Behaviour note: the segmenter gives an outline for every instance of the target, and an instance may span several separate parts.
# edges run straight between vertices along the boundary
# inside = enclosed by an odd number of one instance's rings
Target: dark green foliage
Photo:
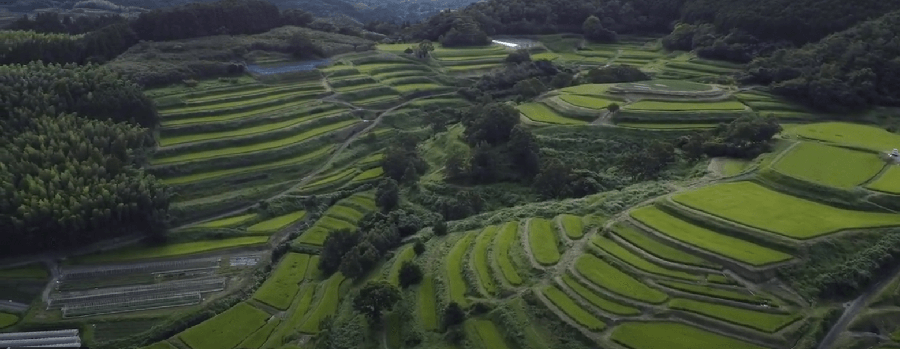
[[[465,320],[465,313],[458,303],[454,302],[450,302],[445,308],[443,312],[442,318],[445,329],[447,329],[460,324]]]
[[[621,108],[619,104],[615,103],[611,103],[606,108],[609,112],[614,113],[620,110]]]
[[[482,142],[485,142],[490,145],[497,145],[508,141],[513,129],[520,121],[518,110],[508,104],[495,103],[482,106],[473,106],[464,118],[463,123],[466,127],[464,134],[467,142],[472,145],[476,145]]]
[[[357,233],[346,231],[339,231],[331,233],[326,239],[322,251],[318,268],[327,274],[339,270],[346,276],[350,278],[359,278],[364,276],[374,268],[381,259],[391,250],[399,246],[402,238],[414,234],[427,224],[427,214],[405,209],[396,209],[388,213],[376,212],[367,214],[357,224]]]
[[[900,32],[900,11],[893,11],[876,20],[865,22],[853,28],[828,37],[819,42],[796,49],[778,51],[770,57],[756,60],[748,68],[749,76],[745,81],[772,85],[774,92],[822,110],[833,111],[844,111],[874,104],[900,105],[900,42],[894,33]]]
[[[530,99],[538,96],[549,89],[542,83],[540,79],[536,78],[531,78],[519,82],[514,85],[514,90],[522,97],[526,99]]]
[[[506,57],[505,62],[509,63],[513,63],[515,64],[529,62],[531,61],[531,57],[528,51],[523,49],[519,49],[511,53]]]
[[[435,235],[438,236],[443,236],[447,234],[448,230],[447,224],[444,220],[440,220],[432,229]]]
[[[689,157],[696,158],[705,155],[712,157],[722,156],[751,159],[769,150],[771,146],[770,140],[783,129],[774,118],[765,118],[754,115],[749,115],[737,119],[728,124],[721,124],[713,130],[706,132],[683,137],[678,140],[677,144]]]
[[[582,77],[583,83],[593,83],[597,84],[610,83],[616,83],[631,82],[649,80],[650,76],[635,67],[627,65],[611,65],[592,69]]]
[[[445,173],[449,181],[466,181],[477,184],[484,184],[505,181],[530,180],[537,172],[539,165],[538,147],[534,138],[530,131],[520,125],[519,111],[509,105],[500,103],[472,106],[462,118],[466,129],[464,133],[466,140],[473,148],[467,160],[460,151],[451,151],[446,161]]]
[[[330,274],[336,272],[340,266],[344,255],[354,247],[358,243],[359,239],[357,234],[348,230],[340,230],[329,233],[324,242],[318,265],[318,269],[322,270],[326,274]]]
[[[24,16],[6,26],[3,30],[10,30],[33,31],[40,33],[49,33],[70,34],[74,35],[87,33],[110,25],[126,22],[126,18],[119,15],[81,16],[72,17],[67,15],[63,16],[56,12],[39,12],[32,18]]]
[[[0,64],[24,64],[34,61],[40,60],[47,63],[77,63],[82,64],[90,62],[101,63],[108,61],[123,52],[138,41],[134,32],[124,23],[117,23],[83,35],[75,36],[67,34],[41,34],[30,31],[0,31],[0,41],[4,41],[5,47],[4,52],[0,52]]]
[[[212,3],[193,3],[177,7],[155,10],[143,13],[132,23],[132,27],[141,39],[157,41],[174,40],[213,35],[228,35],[261,33],[281,25],[281,18],[278,8],[269,2],[258,0],[224,0]]]
[[[404,261],[401,267],[399,274],[399,282],[402,288],[406,288],[412,285],[418,284],[422,281],[423,277],[423,273],[420,267],[416,264],[410,261]]]
[[[452,22],[450,28],[443,36],[440,40],[443,46],[449,47],[460,46],[478,46],[490,44],[490,39],[473,19],[468,16],[457,16]]]
[[[716,32],[716,27],[710,24],[693,24],[679,23],[670,34],[662,39],[663,46],[669,50],[695,50],[697,55],[703,58],[724,60],[745,63],[760,55],[767,55],[780,47],[788,47],[789,43],[782,41],[771,42],[767,41],[762,41],[739,30],[734,30],[727,34],[720,34]]]
[[[374,324],[380,322],[382,312],[391,310],[398,301],[402,298],[400,292],[396,287],[385,281],[381,280],[367,283],[353,299],[353,309],[358,312],[363,314]]]
[[[508,64],[502,69],[497,69],[482,76],[474,87],[462,91],[465,97],[474,100],[482,95],[486,94],[493,98],[499,98],[513,96],[519,93],[516,86],[519,82],[533,78],[537,78],[544,86],[549,85],[556,75],[564,72],[572,75],[572,71],[565,71],[546,60],[538,60],[536,61],[519,64]]]
[[[576,170],[556,159],[549,159],[543,165],[532,184],[536,192],[545,198],[554,198],[581,197],[602,191],[606,188],[601,184],[604,180],[599,176],[587,170]]]
[[[419,157],[416,147],[418,140],[414,137],[402,137],[389,146],[382,161],[382,167],[386,177],[390,178],[400,183],[408,184],[407,180],[418,180],[418,175],[427,172],[427,163]],[[409,168],[414,169],[416,176],[409,176],[407,173]]]
[[[306,27],[314,21],[315,17],[311,13],[306,11],[302,9],[288,9],[281,12],[281,19],[283,25],[291,25],[295,26]]]
[[[586,39],[597,42],[608,43],[617,41],[617,36],[616,32],[604,28],[599,18],[592,15],[587,18],[583,23],[582,30]]]
[[[513,129],[508,143],[511,162],[514,169],[524,178],[530,178],[538,173],[540,164],[539,149],[537,142],[533,134],[522,125],[516,125]]]
[[[314,44],[311,39],[302,33],[298,32],[293,34],[288,40],[289,49],[294,57],[301,59],[310,59],[325,56],[321,49],[321,48]]]
[[[643,180],[656,178],[662,170],[675,160],[674,146],[671,142],[659,141],[652,141],[639,149],[635,149],[623,155],[620,160],[620,165],[623,170],[632,177],[638,180]]]
[[[339,269],[342,274],[348,278],[355,279],[364,276],[371,268],[371,266],[377,263],[381,257],[380,252],[368,241],[364,241],[354,246],[342,257]]]
[[[421,241],[417,241],[414,245],[414,251],[417,255],[421,255],[422,254],[426,251],[426,247],[424,243]]]
[[[387,178],[382,180],[376,190],[375,198],[376,198],[376,205],[386,212],[393,210],[399,204],[399,187],[397,181],[390,178]]]
[[[553,88],[559,89],[571,86],[574,79],[573,74],[565,72],[560,72],[551,79],[550,84]]]
[[[421,58],[426,58],[430,57],[430,52],[434,51],[434,47],[431,41],[427,40],[423,40],[417,45],[415,50],[414,50],[416,57]]]

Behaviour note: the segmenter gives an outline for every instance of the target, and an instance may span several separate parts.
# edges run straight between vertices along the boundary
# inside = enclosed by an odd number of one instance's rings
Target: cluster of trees
[[[729,157],[750,159],[771,150],[771,138],[783,130],[773,117],[762,117],[755,115],[746,115],[727,124],[721,124],[713,130],[703,133],[698,133],[680,138],[675,144],[682,149],[688,157],[698,158],[704,155],[711,157],[725,156]]]
[[[580,82],[584,84],[594,84],[617,83],[641,81],[650,80],[650,76],[645,73],[636,67],[628,65],[615,64],[591,69],[579,78]]]
[[[0,194],[0,253],[23,253],[76,246],[119,235],[143,232],[158,236],[164,232],[170,193],[163,185],[140,169],[144,153],[155,144],[151,133],[140,125],[155,125],[157,121],[156,111],[137,86],[97,66],[70,66],[35,64],[0,66]]]
[[[103,63],[117,56],[138,42],[137,36],[126,23],[116,23],[88,33],[75,35],[51,33],[40,33],[33,31],[0,31],[0,41],[4,41],[5,49],[0,54],[0,64],[25,64],[29,62],[40,60],[49,63]]]
[[[571,85],[573,81],[574,72],[558,66],[547,60],[538,60],[534,61],[520,53],[516,53],[512,62],[501,69],[496,69],[489,73],[482,75],[474,86],[460,90],[460,94],[470,100],[475,101],[489,96],[489,100],[517,95],[527,98],[536,96],[552,88],[562,88]],[[515,61],[523,61],[516,64]]]
[[[128,22],[125,17],[118,15],[86,16],[70,17],[72,16],[62,16],[58,13],[54,12],[41,12],[31,18],[26,15],[9,24],[4,30],[33,31],[40,33],[50,33],[69,34],[73,35],[82,34],[97,30],[110,25]]]

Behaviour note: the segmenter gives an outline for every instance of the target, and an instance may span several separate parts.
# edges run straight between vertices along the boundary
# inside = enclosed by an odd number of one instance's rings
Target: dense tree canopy
[[[132,27],[141,39],[158,41],[182,39],[203,36],[227,34],[229,35],[261,33],[281,25],[280,12],[276,6],[268,2],[260,0],[224,0],[214,3],[192,3],[187,5],[171,8],[155,10],[143,13],[132,23]],[[297,16],[290,16],[296,20]]]

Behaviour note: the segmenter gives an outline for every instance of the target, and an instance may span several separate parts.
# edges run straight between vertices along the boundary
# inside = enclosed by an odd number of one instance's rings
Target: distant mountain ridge
[[[398,23],[407,22],[417,22],[427,18],[445,9],[455,9],[464,7],[479,0],[270,0],[268,1],[282,9],[299,8],[310,12],[319,17],[328,17],[340,15],[345,15],[362,22],[381,21]],[[114,12],[131,12],[176,6],[194,2],[211,2],[216,0],[156,0],[152,1],[140,0],[14,0],[0,4],[0,9],[6,9],[12,12],[21,13],[30,13],[39,11],[56,10],[63,12],[93,10],[100,10]]]

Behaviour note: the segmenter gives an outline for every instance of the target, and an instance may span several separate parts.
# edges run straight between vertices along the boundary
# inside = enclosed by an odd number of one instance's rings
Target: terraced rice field
[[[242,146],[230,147],[189,153],[161,158],[154,158],[153,164],[158,165],[200,160],[231,155],[249,155],[250,153],[273,149],[282,147],[297,143],[356,124],[359,120],[346,120],[311,129],[294,135],[289,137],[270,141]]]
[[[718,266],[697,256],[672,247],[655,239],[636,229],[622,224],[618,224],[612,227],[612,233],[638,248],[658,258],[676,263],[701,267],[713,268],[717,268]]]
[[[607,327],[605,323],[587,311],[580,305],[573,300],[567,295],[554,286],[547,286],[542,291],[543,295],[549,299],[554,305],[560,309],[570,318],[579,324],[592,331],[600,331]]]
[[[900,225],[900,216],[893,214],[845,210],[805,200],[770,190],[751,182],[734,182],[710,186],[674,196],[674,201],[698,210],[739,223],[789,237],[800,239],[809,239],[846,229],[879,227]]]
[[[227,98],[221,99],[211,99],[205,100],[214,102],[223,101],[219,103],[189,103],[185,106],[164,109],[160,111],[160,118],[167,118],[199,112],[206,114],[215,114],[221,112],[227,112],[236,107],[247,108],[256,105],[262,105],[267,102],[300,98],[306,98],[311,99],[319,93],[315,91],[285,91],[278,93],[271,93],[256,95],[252,98],[241,100],[232,100]]]
[[[417,313],[424,329],[431,331],[438,329],[438,324],[437,307],[435,297],[435,293],[434,278],[430,275],[425,275],[421,284],[420,284],[417,296]]]
[[[412,84],[393,86],[399,92],[404,93],[418,91],[425,91],[441,89],[445,88],[445,86],[433,83],[422,83],[418,84]]]
[[[626,83],[614,85],[616,87],[630,89],[646,89],[664,91],[670,92],[675,91],[685,91],[689,92],[708,91],[712,90],[712,86],[705,84],[682,80],[657,79],[644,82]]]
[[[466,296],[467,284],[463,275],[463,266],[464,258],[469,247],[477,234],[474,232],[468,232],[456,242],[446,257],[444,263],[444,269],[446,277],[447,290],[450,301],[455,302],[464,307],[469,304]]]
[[[564,214],[557,217],[557,219],[561,224],[563,230],[568,237],[572,239],[579,239],[584,236],[584,224],[581,217],[567,214]]]
[[[286,337],[296,332],[296,330],[303,322],[312,304],[315,288],[313,284],[305,284],[300,287],[298,295],[291,307],[285,314],[286,316],[270,335],[263,347],[269,348],[272,347],[279,347],[283,344]],[[317,264],[317,257],[310,259],[310,264]]]
[[[893,194],[900,194],[900,167],[894,166],[890,166],[876,179],[867,185],[866,188],[882,192]]]
[[[852,188],[867,181],[877,175],[886,164],[875,154],[851,150],[844,148],[825,145],[813,142],[803,142],[793,147],[789,152],[773,165],[774,169],[784,174],[803,180],[844,189]]]
[[[793,136],[823,141],[837,144],[841,144],[853,147],[878,152],[886,152],[898,147],[897,144],[900,144],[900,135],[889,132],[881,128],[866,125],[837,122],[824,122],[811,124],[799,125],[791,128],[783,132],[784,135]]]
[[[798,320],[802,317],[800,314],[781,314],[764,312],[732,307],[724,305],[687,299],[676,298],[669,301],[669,308],[676,309],[711,317],[716,319],[759,330],[765,332],[773,333]]]
[[[257,217],[257,214],[251,213],[237,216],[219,219],[196,225],[197,228],[223,228],[235,226],[254,219]]]
[[[248,227],[247,231],[251,233],[273,233],[303,219],[306,215],[306,211],[299,211],[269,219],[255,224]]]
[[[281,319],[273,318],[268,321],[266,325],[262,327],[249,336],[242,342],[239,344],[238,348],[255,349],[261,348],[269,337],[274,331],[277,327],[277,326],[281,324]]]
[[[472,269],[475,270],[480,287],[489,295],[497,295],[497,287],[492,277],[490,268],[488,252],[490,245],[499,229],[499,226],[488,226],[477,236],[474,247],[471,254],[471,261]]]
[[[240,303],[230,309],[206,321],[183,332],[178,336],[182,341],[193,349],[212,349],[231,348],[235,347],[259,328],[263,327],[270,315],[246,303]]]
[[[709,348],[748,349],[766,349],[734,338],[724,336],[684,324],[672,322],[626,322],[613,329],[611,336],[612,340],[626,347],[634,349],[686,349]]]
[[[516,241],[518,234],[518,224],[515,222],[510,222],[503,225],[499,230],[492,250],[494,258],[499,266],[505,280],[514,286],[522,284],[523,280],[517,271],[510,256],[510,249],[517,245]]]
[[[658,283],[667,287],[684,292],[692,294],[705,296],[713,298],[728,300],[756,305],[767,304],[772,300],[757,294],[751,294],[747,292],[740,292],[735,290],[718,288],[710,286],[693,284],[663,280],[659,280]]]
[[[674,130],[697,129],[709,129],[717,127],[718,124],[706,123],[689,123],[669,124],[647,123],[618,123],[615,125],[622,127],[643,129],[666,130]]]
[[[563,101],[572,105],[585,108],[594,109],[603,109],[616,102],[611,100],[602,98],[578,95],[567,95],[565,94],[558,97]]]
[[[686,102],[664,101],[641,100],[637,102],[626,105],[624,109],[640,111],[744,111],[747,107],[738,101],[697,102]]]
[[[580,85],[568,87],[561,89],[560,92],[567,94],[581,95],[592,96],[602,96],[607,93],[609,88],[614,85],[608,84],[583,84],[585,85]]]
[[[261,106],[257,108],[247,110],[242,108],[235,111],[223,111],[219,114],[208,116],[199,116],[187,118],[167,119],[163,118],[160,124],[164,128],[178,126],[206,123],[233,121],[264,115],[270,115],[277,112],[284,112],[305,107],[312,100],[314,96],[308,96],[308,98],[304,98],[284,103],[277,103],[273,105]]]
[[[269,163],[242,167],[238,167],[206,172],[199,172],[188,175],[175,177],[167,177],[162,180],[163,184],[172,185],[187,184],[217,178],[246,173],[278,169],[290,166],[299,165],[321,158],[330,153],[335,148],[332,146],[326,146],[312,152],[307,153],[294,157]]]
[[[621,296],[644,302],[656,304],[665,302],[668,298],[666,294],[660,291],[650,287],[602,260],[589,254],[585,254],[578,258],[576,262],[575,267],[578,272],[592,283],[599,287],[610,291]]]
[[[296,117],[286,120],[278,122],[268,123],[262,125],[225,131],[215,132],[196,133],[183,135],[169,136],[165,136],[165,131],[161,136],[159,142],[160,147],[166,147],[181,144],[223,139],[235,138],[265,133],[284,129],[288,129],[311,121],[330,116],[337,115],[342,112],[345,108],[337,107],[331,107],[326,110],[310,114],[307,110],[299,112]]]
[[[613,314],[625,316],[630,316],[637,315],[641,313],[639,309],[624,305],[617,302],[601,296],[580,283],[573,277],[568,274],[564,274],[562,277],[564,284],[574,291],[577,295],[586,300],[591,304],[604,311]]]
[[[464,329],[466,336],[470,341],[474,342],[477,348],[490,349],[509,349],[504,340],[503,336],[494,323],[488,320],[474,319],[470,319],[465,322]]]
[[[548,220],[540,218],[534,218],[529,221],[528,228],[528,244],[535,259],[539,264],[546,265],[554,265],[560,260],[560,254],[557,246],[558,241],[553,223]]]
[[[653,206],[648,206],[631,211],[630,215],[635,219],[666,236],[706,251],[755,266],[762,266],[792,259],[792,255],[765,247],[750,242],[712,231],[677,218],[666,213]]]
[[[281,310],[287,310],[298,291],[300,282],[304,280],[309,264],[310,256],[306,254],[287,253],[272,274],[258,290],[254,293],[253,298],[274,308]]]
[[[391,266],[388,274],[387,281],[396,286],[399,286],[400,282],[399,279],[400,271],[404,262],[413,261],[416,257],[415,252],[411,245],[407,247],[402,249],[397,255]]]
[[[342,181],[352,178],[352,176],[358,173],[358,170],[354,168],[349,168],[340,172],[328,174],[314,182],[305,186],[304,188],[313,188],[323,186]]]
[[[340,286],[347,279],[339,272],[333,275],[320,286],[320,292],[317,291],[317,294],[321,295],[316,305],[307,316],[303,324],[299,327],[299,331],[303,333],[312,334],[318,333],[321,321],[327,317],[332,316],[336,313],[340,296]]]
[[[700,276],[676,270],[669,269],[653,263],[630,251],[613,241],[601,236],[595,236],[592,241],[593,244],[614,257],[635,268],[645,272],[657,275],[679,279],[698,281],[702,279]]]
[[[98,254],[81,257],[75,259],[77,263],[89,264],[106,263],[129,261],[180,256],[223,249],[261,245],[265,244],[268,240],[268,236],[249,236],[245,237],[239,237],[216,240],[189,242],[164,245],[165,246],[148,247],[142,246],[128,247]]]
[[[517,109],[529,119],[534,121],[552,124],[571,125],[580,125],[587,124],[586,121],[569,118],[563,116],[547,106],[541,103],[527,103],[518,106]]]

